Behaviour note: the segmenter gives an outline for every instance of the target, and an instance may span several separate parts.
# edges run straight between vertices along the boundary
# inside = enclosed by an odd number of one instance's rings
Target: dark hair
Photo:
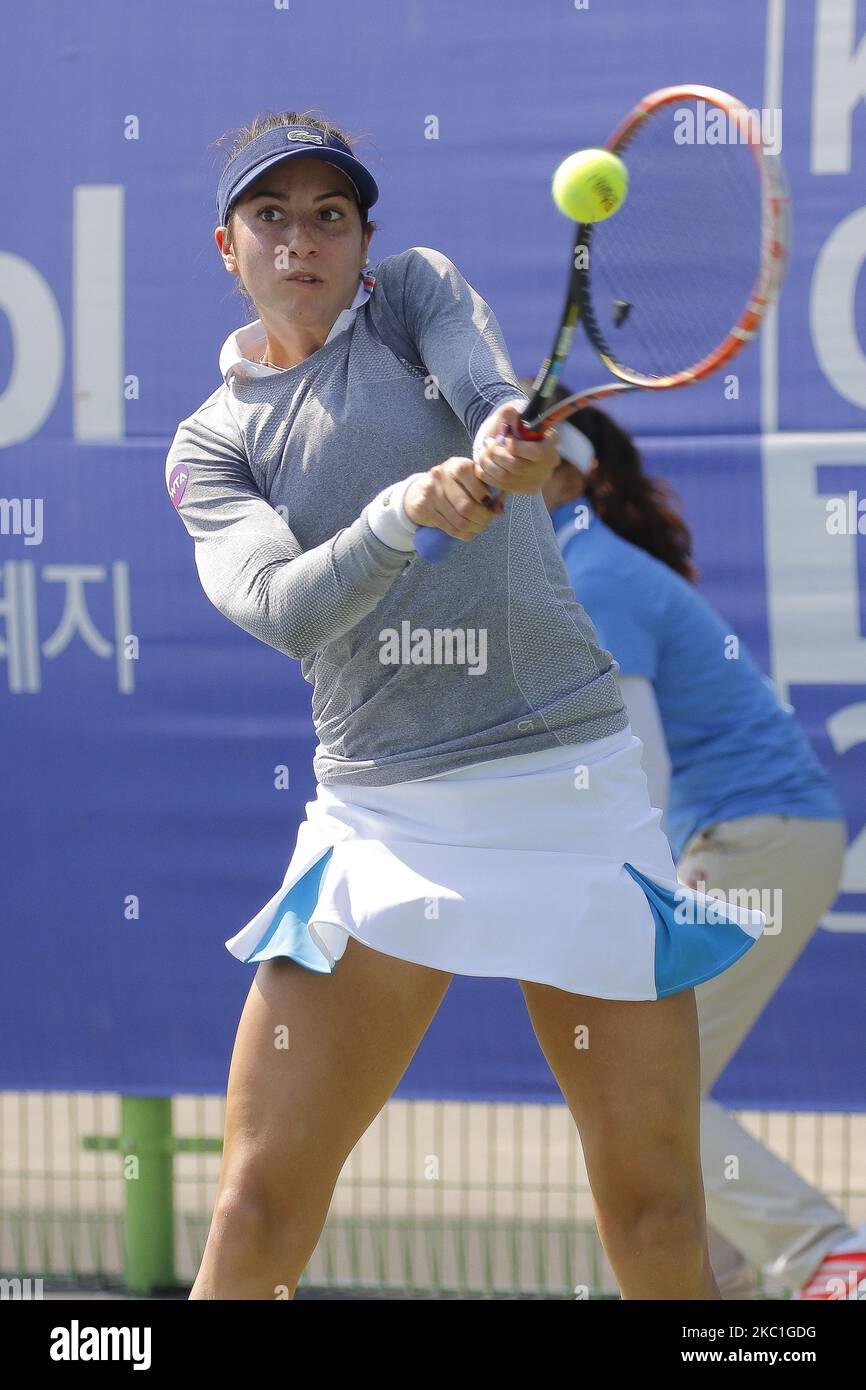
[[[675,492],[664,480],[645,474],[640,453],[633,439],[616,421],[596,406],[587,405],[566,416],[567,421],[582,432],[592,444],[596,463],[586,477],[584,494],[595,512],[614,532],[657,558],[693,584],[700,573],[691,558],[692,544],[690,529],[680,513]],[[574,393],[559,382],[552,398],[560,403]],[[527,396],[531,394],[531,383],[521,384]]]
[[[309,125],[321,130],[327,136],[335,135],[352,148],[364,137],[349,134],[312,109],[304,111],[287,111],[275,114],[257,115],[249,125],[226,132],[211,143],[213,147],[226,148],[225,165],[239,152],[264,132],[285,126],[300,125]],[[377,230],[379,223],[368,219],[368,210],[355,203],[358,207],[363,232]],[[235,203],[228,210],[226,226],[228,237],[231,242]],[[236,287],[251,307],[253,302],[238,274]]]

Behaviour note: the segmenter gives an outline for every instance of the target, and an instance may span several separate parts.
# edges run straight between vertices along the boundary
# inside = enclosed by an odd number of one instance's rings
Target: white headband
[[[557,424],[556,428],[559,436],[557,451],[561,457],[585,472],[589,469],[590,464],[595,455],[594,447],[586,435],[566,420]]]

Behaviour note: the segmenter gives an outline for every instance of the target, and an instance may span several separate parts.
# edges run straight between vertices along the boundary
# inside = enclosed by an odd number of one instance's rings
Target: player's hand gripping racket
[[[720,370],[755,334],[778,294],[787,258],[788,202],[780,161],[763,146],[757,115],[728,93],[701,85],[663,88],[642,99],[604,144],[626,162],[629,178],[629,195],[620,210],[601,223],[577,223],[565,304],[552,349],[536,376],[531,398],[521,416],[524,438],[540,438],[544,427],[564,419],[587,402],[636,389],[665,390],[693,384]],[[579,320],[604,366],[616,379],[550,405]],[[414,539],[418,552],[431,563],[443,560],[458,541],[434,527],[419,527]]]

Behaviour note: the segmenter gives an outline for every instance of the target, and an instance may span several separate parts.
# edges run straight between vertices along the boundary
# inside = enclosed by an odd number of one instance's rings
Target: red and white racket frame
[[[765,314],[778,297],[788,258],[790,214],[789,201],[780,160],[765,149],[762,139],[755,134],[753,113],[739,99],[721,90],[701,85],[666,86],[648,95],[631,110],[603,146],[621,157],[646,121],[664,107],[696,99],[722,110],[754,157],[760,179],[762,219],[762,242],[759,272],[742,313],[721,342],[699,362],[680,372],[656,376],[640,373],[620,363],[608,353],[599,350],[598,354],[616,380],[578,393],[548,408],[534,422],[534,433],[561,420],[587,402],[635,389],[666,390],[691,385],[712,375],[733,358],[757,334]],[[565,362],[580,315],[575,311],[563,325],[553,358],[559,362]],[[574,247],[588,240],[586,225],[580,225]]]

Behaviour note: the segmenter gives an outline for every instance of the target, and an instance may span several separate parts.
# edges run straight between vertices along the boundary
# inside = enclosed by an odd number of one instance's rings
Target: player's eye
[[[281,209],[275,206],[267,206],[259,210],[258,217],[268,222],[272,222],[283,216]],[[336,221],[343,220],[344,214],[340,209],[335,206],[327,208],[320,209],[319,213],[326,221],[336,223]],[[271,213],[276,214],[276,217],[264,216]]]

